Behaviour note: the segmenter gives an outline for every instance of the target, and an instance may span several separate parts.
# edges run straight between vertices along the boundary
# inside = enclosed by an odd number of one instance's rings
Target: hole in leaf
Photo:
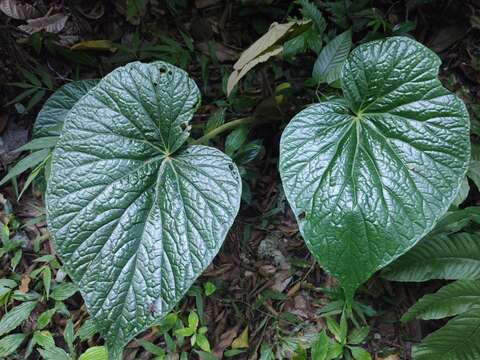
[[[298,219],[300,220],[304,220],[306,215],[304,211],[301,211],[298,215]]]
[[[167,72],[166,68],[165,67],[161,67],[159,70],[161,74],[162,73],[163,74]]]
[[[151,315],[155,315],[156,311],[156,305],[155,303],[151,303],[150,305],[149,303],[148,309]]]

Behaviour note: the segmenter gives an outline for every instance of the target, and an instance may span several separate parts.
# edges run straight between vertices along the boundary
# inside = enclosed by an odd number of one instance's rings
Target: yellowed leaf
[[[300,24],[295,21],[287,23],[284,24],[272,23],[268,31],[261,37],[257,40],[248,48],[243,52],[239,59],[234,65],[234,70],[240,70],[250,62],[277,43],[280,39],[286,35],[294,26]]]
[[[265,62],[272,57],[281,53],[284,47],[280,46],[277,46],[261,55],[245,65],[241,70],[234,70],[231,74],[228,80],[227,85],[227,94],[229,95],[235,86],[239,81],[242,78],[254,67],[259,64]]]
[[[289,39],[290,36],[295,36],[299,32],[305,31],[308,27],[309,21],[294,21],[283,24],[272,23],[268,31],[248,48],[244,51],[238,60],[233,66],[234,70],[230,76],[227,85],[227,95],[230,94],[234,87],[243,76],[254,67],[259,64],[265,62],[272,57],[280,54],[283,50],[283,42]]]
[[[86,41],[82,41],[71,46],[71,50],[83,50],[104,51],[108,51],[115,52],[117,49],[113,47],[113,45],[111,41],[107,40],[88,40]]]
[[[233,341],[231,346],[233,349],[237,349],[248,348],[249,346],[248,329],[248,325],[242,332],[239,337],[238,337]]]

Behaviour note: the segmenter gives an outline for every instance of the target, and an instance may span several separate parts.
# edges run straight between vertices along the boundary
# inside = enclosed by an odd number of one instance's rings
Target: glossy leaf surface
[[[189,134],[189,123],[200,101],[199,89],[183,70],[162,62],[144,64],[136,62],[113,71],[75,105],[67,115],[63,132],[54,154],[47,196],[48,223],[56,248],[69,274],[78,285],[89,311],[107,342],[111,359],[121,358],[121,350],[125,343],[138,333],[161,319],[180,299],[217,253],[238,211],[241,191],[241,183],[237,168],[227,156],[218,150],[204,146],[184,146]]]
[[[375,272],[404,253],[428,232],[446,211],[456,195],[466,172],[470,155],[468,115],[464,104],[454,95],[443,88],[437,77],[440,60],[435,54],[420,44],[408,38],[396,37],[361,45],[351,53],[343,68],[341,82],[345,99],[313,105],[296,115],[286,128],[282,136],[280,148],[280,171],[286,195],[299,223],[300,230],[309,248],[323,267],[338,279],[350,298],[355,289]]]

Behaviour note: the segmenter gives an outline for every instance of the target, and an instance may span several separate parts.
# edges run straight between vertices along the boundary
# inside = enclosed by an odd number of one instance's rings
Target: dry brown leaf
[[[87,41],[82,41],[73,45],[70,49],[73,50],[82,50],[103,51],[107,51],[114,52],[117,50],[113,45],[111,41],[107,40],[89,40]]]
[[[301,286],[301,282],[297,282],[287,293],[288,298],[289,297],[293,296],[300,290]]]
[[[31,281],[31,278],[25,275],[24,275],[21,280],[21,283],[19,287],[19,291],[23,293],[27,293],[29,290],[29,285]]]
[[[230,346],[236,337],[238,333],[240,326],[241,325],[236,325],[236,326],[224,332],[221,336],[218,343],[216,344],[215,345],[212,352],[215,357],[220,358],[222,357],[224,350]]]
[[[48,16],[27,20],[28,24],[26,25],[20,25],[18,28],[30,34],[44,30],[51,33],[58,33],[62,31],[65,26],[69,16],[65,14],[60,13]]]
[[[300,23],[295,21],[287,23],[284,24],[272,23],[268,31],[261,37],[257,40],[246,50],[242,54],[238,61],[234,65],[234,70],[240,70],[253,60],[261,55],[275,45],[292,29]]]
[[[14,19],[21,20],[25,20],[35,18],[41,15],[36,8],[29,4],[24,2],[20,2],[16,0],[0,0],[0,10],[6,15]]]
[[[272,23],[268,31],[248,48],[244,51],[238,60],[233,66],[234,70],[228,79],[227,88],[227,95],[230,94],[234,87],[243,76],[254,67],[259,64],[265,62],[272,57],[281,53],[283,49],[283,43],[288,37],[291,34],[302,26],[308,24],[308,21],[294,21],[284,24]]]
[[[258,270],[260,274],[261,275],[265,277],[269,277],[276,273],[277,269],[272,265],[267,264],[259,267]]]
[[[292,280],[291,273],[290,275],[290,270],[284,270],[277,272],[274,276],[273,280],[273,284],[270,288],[275,291],[282,292],[288,287]]]
[[[285,306],[286,311],[293,314],[302,319],[306,320],[315,318],[315,310],[309,301],[302,294],[298,294],[293,299],[289,299]]]

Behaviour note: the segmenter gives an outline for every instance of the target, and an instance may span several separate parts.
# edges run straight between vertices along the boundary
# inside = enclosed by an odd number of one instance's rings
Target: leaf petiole
[[[238,127],[251,124],[258,120],[253,117],[245,117],[243,118],[237,119],[224,124],[212,130],[203,136],[193,141],[192,140],[192,144],[198,145],[199,144],[203,144],[209,141],[209,140],[226,131]]]

